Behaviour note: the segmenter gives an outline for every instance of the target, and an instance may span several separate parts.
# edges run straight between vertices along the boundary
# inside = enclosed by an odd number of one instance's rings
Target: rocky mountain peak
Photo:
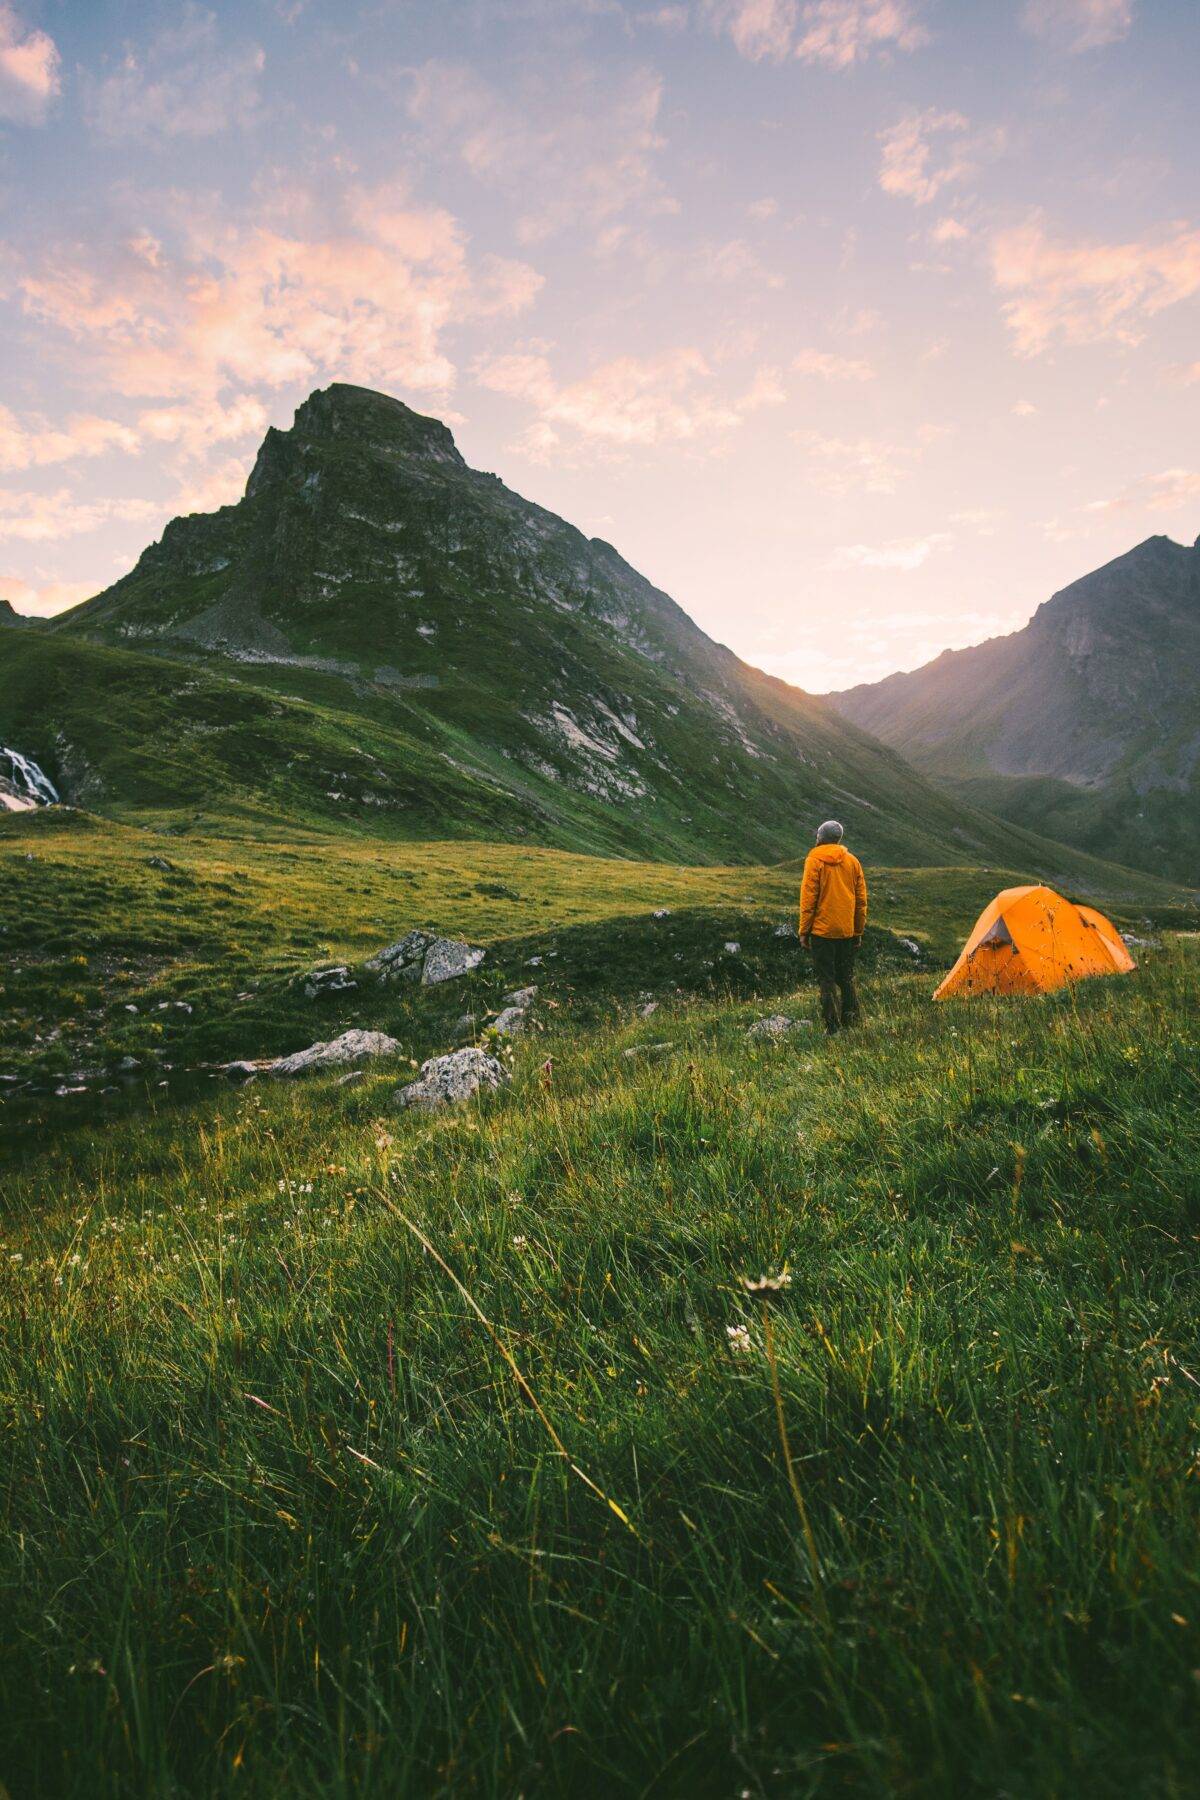
[[[19,629],[30,623],[26,617],[16,612],[10,602],[4,599],[0,599],[0,628],[10,627]]]
[[[247,482],[246,495],[252,497],[270,484],[292,473],[307,446],[341,443],[352,449],[371,448],[403,459],[466,469],[449,428],[437,419],[418,413],[401,401],[373,390],[345,383],[336,383],[315,391],[297,408],[291,429],[269,428]]]

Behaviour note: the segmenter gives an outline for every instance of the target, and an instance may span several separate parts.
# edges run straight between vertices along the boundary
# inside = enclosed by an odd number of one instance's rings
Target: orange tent
[[[1083,977],[1131,972],[1136,966],[1112,922],[1092,908],[1071,903],[1047,887],[1036,885],[1004,890],[984,909],[953,968],[935,991],[935,1000],[978,993],[1033,994],[1048,992]]]

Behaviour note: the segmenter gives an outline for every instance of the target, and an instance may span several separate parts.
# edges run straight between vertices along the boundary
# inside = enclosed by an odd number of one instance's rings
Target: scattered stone
[[[343,964],[320,967],[309,971],[303,979],[303,992],[306,999],[313,1000],[356,989],[358,984],[351,976],[348,966]]]
[[[726,941],[723,947],[724,953],[732,955],[740,953],[740,943],[736,941]]]
[[[268,1067],[270,1063],[241,1059],[218,1065],[216,1072],[224,1074],[233,1079],[250,1080]]]
[[[334,1085],[340,1088],[362,1081],[364,1073],[363,1069],[353,1069],[338,1078]]]
[[[662,919],[671,916],[671,909],[664,907],[655,910],[652,915],[655,920]]]
[[[634,1045],[626,1048],[621,1053],[625,1060],[635,1060],[641,1058],[656,1058],[672,1051],[675,1046],[667,1042]]]
[[[507,1084],[511,1078],[501,1062],[477,1047],[465,1047],[454,1052],[427,1060],[423,1065],[418,1079],[396,1090],[393,1099],[398,1107],[432,1110],[444,1105],[460,1103],[473,1097],[482,1090],[494,1091]]]
[[[123,1009],[130,1013],[135,1014],[139,1013],[139,1007],[133,1003],[126,1003]]]
[[[900,945],[911,955],[915,958],[920,958],[922,954],[921,946],[914,940],[910,938],[902,937],[899,940]]]
[[[366,962],[366,968],[386,980],[402,979],[419,980],[427,951],[435,940],[435,934],[418,929],[409,932],[404,938],[380,951]]]
[[[540,967],[544,960],[542,955],[534,955],[527,960],[526,967]]]
[[[117,1072],[130,1073],[138,1070],[141,1066],[140,1062],[135,1058],[130,1055],[124,1055],[117,1064]]]
[[[654,1013],[658,1010],[659,1004],[657,1000],[651,999],[643,1004],[639,1009],[639,1016],[644,1019],[652,1017]]]
[[[758,1019],[747,1028],[746,1035],[749,1039],[777,1042],[797,1032],[808,1029],[810,1022],[806,1020],[793,1018],[787,1015],[775,1014]]]
[[[436,985],[449,980],[458,978],[474,970],[485,959],[486,951],[462,941],[437,938],[427,951],[421,976],[422,985]]]
[[[521,1006],[513,1005],[502,1010],[492,1022],[491,1029],[500,1036],[515,1036],[524,1031],[527,1020],[527,1009]]]
[[[1138,948],[1161,949],[1161,941],[1156,939],[1142,937],[1130,932],[1124,932],[1120,934],[1123,941],[1129,947]]]
[[[366,967],[385,980],[410,980],[433,985],[467,974],[484,960],[486,951],[461,941],[441,937],[419,928],[367,961]]]
[[[784,921],[775,927],[773,935],[777,938],[798,938],[798,929],[796,924],[790,921]]]
[[[88,1091],[85,1085],[61,1085],[54,1088],[55,1097],[68,1097],[83,1094]]]
[[[263,1072],[285,1077],[357,1062],[369,1058],[394,1054],[402,1048],[398,1042],[382,1032],[350,1029],[329,1042],[321,1042],[288,1056],[268,1061]]]
[[[507,993],[502,996],[502,1003],[506,1006],[513,1006],[527,1008],[536,997],[539,990],[535,983]]]
[[[155,855],[148,858],[148,867],[163,872],[174,872],[175,865],[165,857]]]

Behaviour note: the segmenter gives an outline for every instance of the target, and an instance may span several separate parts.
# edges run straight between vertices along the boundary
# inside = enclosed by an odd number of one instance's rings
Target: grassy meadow
[[[1197,940],[1170,932],[1137,973],[1034,1002],[931,1006],[932,969],[909,972],[887,954],[886,927],[924,937],[933,963],[948,957],[999,872],[878,876],[881,947],[863,980],[869,1022],[831,1044],[816,1030],[812,988],[751,963],[743,981],[637,985],[635,908],[677,905],[688,944],[740,912],[746,940],[791,909],[794,872],[613,868],[607,895],[582,858],[450,846],[389,865],[346,851],[336,930],[306,856],[289,879],[283,961],[366,950],[418,920],[515,946],[541,898],[559,944],[596,932],[536,1035],[517,1041],[511,1089],[445,1117],[399,1115],[389,1101],[404,1066],[376,1064],[356,1083],[265,1084],[147,1102],[97,1130],[60,1113],[9,1165],[0,1233],[0,1509],[0,1782],[23,1796],[816,1795],[843,1793],[1180,1796],[1195,1790],[1200,1652],[1200,1127]],[[278,903],[283,866],[239,846],[236,880],[188,846],[177,860],[215,900],[208,914],[130,858],[123,878],[149,891],[139,912],[65,834],[16,867],[44,882],[45,961],[82,954],[97,975],[88,1031],[104,1030],[119,922],[144,935],[128,986],[180,983],[214,995],[215,951],[180,935],[208,916],[260,962],[253,921]],[[605,1008],[582,1006],[583,975],[607,947],[623,976]],[[95,883],[95,946],[72,940],[70,881]],[[747,1039],[747,1024],[777,1009],[810,1021],[781,1045]]]

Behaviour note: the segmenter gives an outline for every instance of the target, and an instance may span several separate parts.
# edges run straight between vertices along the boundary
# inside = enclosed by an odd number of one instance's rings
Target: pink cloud
[[[53,39],[44,31],[25,26],[12,5],[0,0],[0,117],[17,123],[36,124],[43,120],[51,100],[59,94],[61,86],[59,53]]]
[[[1123,39],[1132,28],[1134,8],[1131,0],[1026,0],[1021,16],[1022,26],[1031,34],[1049,42],[1055,47],[1073,54],[1108,46]]]
[[[15,540],[30,542],[54,541],[62,537],[87,533],[113,521],[143,521],[157,516],[161,509],[153,502],[131,499],[78,500],[67,488],[49,494],[0,489],[0,541]]]
[[[135,430],[116,421],[87,414],[72,416],[62,427],[54,427],[41,420],[33,424],[20,421],[11,410],[0,404],[0,470],[16,471],[97,456],[113,450],[132,451],[138,447],[139,437]]]
[[[790,435],[806,456],[808,478],[822,491],[838,498],[859,493],[892,494],[911,475],[926,449],[953,434],[950,426],[926,421],[905,439],[864,437],[842,438],[811,430],[796,431]]]
[[[256,45],[226,49],[220,42],[216,15],[194,4],[184,4],[177,22],[159,33],[144,50],[128,50],[119,68],[102,79],[91,79],[86,88],[86,115],[93,129],[110,140],[154,136],[201,138],[214,136],[254,122],[259,112],[259,82],[265,63],[264,52]]]
[[[228,457],[195,478],[183,484],[170,499],[167,509],[172,516],[210,512],[240,500],[244,492],[249,471],[246,458]]]
[[[910,0],[810,0],[804,5],[798,0],[706,0],[704,10],[711,27],[728,36],[742,55],[749,59],[782,61],[792,56],[838,69],[847,69],[875,54],[885,54],[893,50],[912,51],[929,41]]]
[[[1110,513],[1136,510],[1154,513],[1178,510],[1186,506],[1194,507],[1200,500],[1200,471],[1176,467],[1138,478],[1111,498],[1090,503],[1086,509],[1091,512]]]
[[[1036,216],[1023,225],[994,234],[991,246],[992,278],[1000,292],[1010,296],[1001,307],[1021,355],[1036,355],[1056,340],[1074,345],[1110,339],[1132,345],[1143,338],[1147,321],[1161,311],[1200,292],[1200,232],[1179,223],[1158,237],[1113,244],[1085,240],[1065,241],[1052,239]]]
[[[527,264],[489,256],[472,263],[457,223],[444,209],[416,206],[397,185],[343,194],[332,218],[317,218],[301,197],[293,197],[295,216],[287,229],[270,222],[214,218],[181,200],[177,247],[170,252],[147,233],[109,246],[60,248],[22,276],[18,284],[26,313],[86,347],[90,377],[100,372],[118,393],[212,405],[223,387],[275,388],[333,377],[389,388],[439,392],[451,387],[456,372],[441,343],[446,329],[465,320],[510,315],[530,304],[541,279]]]
[[[820,0],[803,8],[804,30],[796,47],[796,55],[806,61],[822,62],[838,69],[846,69],[874,54],[894,49],[910,52],[929,42],[929,35],[919,22],[913,6],[906,0]]]
[[[917,205],[930,204],[945,186],[961,180],[975,171],[975,166],[959,141],[948,144],[946,159],[939,164],[934,163],[934,138],[957,140],[968,128],[968,120],[959,112],[928,109],[919,113],[912,113],[878,134],[882,149],[878,184],[887,194],[912,200]]]
[[[951,542],[950,536],[942,531],[918,539],[892,540],[882,545],[855,544],[841,547],[830,558],[829,567],[836,570],[858,568],[894,572],[911,572],[922,566],[934,552]]]
[[[767,59],[781,61],[791,53],[798,17],[798,0],[708,0],[706,11],[713,28],[728,35],[741,55],[751,60]]]
[[[502,91],[462,64],[434,60],[413,71],[408,110],[427,138],[462,161],[475,178],[510,197],[521,208],[516,230],[521,244],[533,244],[581,223],[592,229],[611,227],[631,210],[652,214],[677,210],[654,168],[655,154],[664,146],[658,123],[663,91],[661,78],[651,69],[638,69],[614,82],[589,67],[556,71],[554,81],[529,75],[520,94]]]
[[[863,359],[846,357],[833,353],[819,351],[815,349],[804,349],[794,358],[791,367],[800,375],[813,376],[829,381],[845,380],[862,382],[873,379],[875,372],[871,365]]]
[[[524,435],[521,446],[534,460],[544,459],[561,445],[564,431],[569,439],[617,451],[676,442],[714,444],[754,409],[783,401],[783,390],[774,371],[760,370],[748,389],[736,395],[715,392],[711,368],[700,350],[682,347],[652,358],[619,357],[597,367],[581,380],[557,381],[548,358],[541,352],[516,352],[486,360],[476,367],[476,379],[484,387],[532,406],[538,415]]]
[[[47,617],[52,616],[90,597],[98,590],[93,583],[56,581],[32,582],[16,576],[0,576],[0,599],[8,601],[16,611],[27,616]]]
[[[208,403],[198,401],[190,405],[162,407],[144,410],[138,417],[138,430],[147,441],[178,446],[188,456],[200,456],[214,445],[249,437],[261,438],[268,423],[267,408],[253,395],[241,394],[227,404],[214,400]]]

